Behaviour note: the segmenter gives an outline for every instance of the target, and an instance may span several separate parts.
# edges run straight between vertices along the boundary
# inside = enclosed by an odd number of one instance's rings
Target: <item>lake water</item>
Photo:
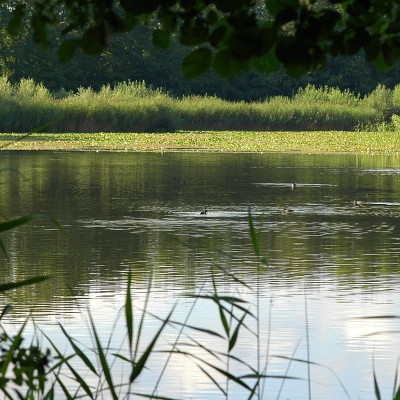
[[[112,153],[4,152],[0,153],[0,206],[3,219],[33,213],[43,213],[53,217],[63,226],[64,234],[49,219],[43,218],[1,236],[9,255],[0,259],[1,282],[20,280],[37,275],[51,275],[51,281],[22,288],[1,301],[13,303],[13,311],[6,320],[7,329],[17,329],[31,311],[37,324],[63,349],[68,347],[58,322],[84,346],[92,347],[88,318],[89,310],[104,343],[110,338],[111,349],[127,355],[124,319],[120,311],[125,299],[128,270],[132,273],[132,290],[137,328],[151,278],[151,295],[146,309],[163,319],[175,305],[173,320],[223,333],[217,306],[207,299],[193,299],[190,294],[213,294],[212,273],[219,294],[235,296],[247,301],[245,307],[259,317],[259,335],[254,317],[246,317],[245,322],[251,331],[241,328],[233,354],[257,369],[258,360],[267,375],[295,377],[299,379],[268,378],[263,389],[263,399],[308,399],[310,390],[312,399],[374,399],[373,372],[374,368],[383,399],[391,396],[400,349],[398,345],[400,328],[400,318],[399,260],[400,246],[400,158],[386,156],[182,153],[154,154]],[[197,365],[201,364],[224,389],[224,378],[197,359],[174,354],[161,378],[157,395],[183,399],[223,399],[221,391]],[[179,335],[178,348],[202,357],[207,362],[226,368],[226,357],[217,362],[208,351],[187,346],[193,339],[215,352],[227,352],[227,342],[219,338],[187,328],[180,337],[178,328],[167,327],[155,350],[170,350]],[[151,394],[161,373],[167,353],[153,353],[146,371],[135,384],[131,391]],[[261,254],[268,260],[263,266],[254,253],[249,232],[249,209],[252,214]],[[150,341],[161,322],[147,314],[140,348]],[[112,365],[115,382],[121,383],[128,374],[127,365],[119,361]],[[229,384],[229,399],[245,399],[247,391],[234,383]],[[229,369],[233,374],[244,375],[251,371],[231,360]],[[87,383],[95,385],[96,381],[87,373]],[[308,370],[307,363],[289,358],[313,361]],[[199,213],[205,208],[209,209],[207,216]],[[353,200],[363,201],[363,205],[354,205]],[[283,214],[285,206],[294,211]],[[34,329],[30,323],[27,334]]]

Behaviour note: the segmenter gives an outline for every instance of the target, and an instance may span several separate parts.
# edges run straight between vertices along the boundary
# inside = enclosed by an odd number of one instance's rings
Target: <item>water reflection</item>
[[[262,330],[264,343],[271,341],[271,362],[267,369],[278,374],[286,369],[287,361],[273,355],[292,357],[306,358],[305,299],[307,299],[312,360],[335,369],[353,398],[372,395],[372,358],[374,354],[384,391],[390,389],[395,368],[399,321],[395,319],[359,319],[364,316],[396,314],[399,308],[399,276],[398,269],[400,230],[399,172],[400,160],[394,157],[318,156],[271,154],[193,154],[33,153],[1,152],[0,156],[3,168],[0,178],[0,204],[3,218],[34,212],[50,213],[60,221],[67,233],[64,237],[49,220],[41,220],[5,235],[2,239],[8,251],[9,262],[1,258],[0,271],[3,281],[19,280],[36,275],[52,275],[51,283],[22,288],[10,294],[15,309],[9,320],[15,324],[25,318],[29,309],[50,332],[57,332],[56,322],[60,321],[83,342],[88,339],[81,310],[90,309],[102,330],[107,331],[123,303],[127,270],[131,270],[134,278],[133,289],[139,306],[143,303],[150,275],[154,274],[150,310],[165,315],[178,300],[177,317],[185,318],[191,303],[183,294],[212,290],[210,275],[213,266],[220,292],[242,296],[254,305],[257,301],[254,293],[228,277],[232,274],[253,288],[258,288],[262,306]],[[187,398],[219,398],[215,389],[193,363],[180,359],[168,371],[161,395]],[[313,368],[314,398],[343,398],[343,391],[335,378],[323,368]],[[218,326],[217,316],[210,305],[199,304],[191,317],[192,324]],[[254,218],[261,252],[267,257],[268,266],[261,267],[253,251],[249,235],[248,209]],[[305,381],[285,383],[284,398],[307,398],[307,385]],[[239,355],[251,357],[256,341],[249,335],[238,350]],[[281,382],[268,382],[268,397],[276,398]],[[304,364],[291,366],[291,374],[305,378]],[[154,381],[150,378],[139,387],[144,390]],[[166,341],[172,342],[175,332],[168,332]],[[159,371],[162,366],[155,361],[152,370]],[[149,319],[150,330],[158,325]],[[281,213],[286,206],[294,212]],[[239,389],[234,398],[242,398]],[[271,312],[272,327],[268,324]],[[200,214],[207,207],[207,215]]]

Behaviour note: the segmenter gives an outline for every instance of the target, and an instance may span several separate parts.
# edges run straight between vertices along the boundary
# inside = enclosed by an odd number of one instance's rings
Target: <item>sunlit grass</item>
[[[237,152],[292,152],[316,154],[338,154],[351,153],[374,154],[388,154],[395,155],[400,154],[400,132],[339,132],[335,131],[321,132],[316,131],[306,132],[255,132],[239,131],[231,132],[227,131],[219,132],[214,131],[192,132],[181,131],[183,132],[151,134],[147,133],[68,133],[62,134],[36,133],[24,139],[22,134],[0,134],[0,145],[3,149],[12,150],[42,150],[87,151],[169,152],[180,151]]]
[[[347,90],[343,91],[337,88],[308,86],[300,89],[291,97],[280,96],[264,98],[254,102],[236,101],[229,101],[213,96],[192,96],[174,97],[166,91],[147,86],[145,82],[127,82],[117,83],[113,86],[105,85],[98,92],[90,88],[80,88],[75,92],[60,91],[53,94],[44,87],[30,79],[22,79],[19,83],[11,84],[4,75],[0,80],[0,132],[30,132],[32,127],[48,125],[48,132],[151,132],[202,131],[338,131],[356,131],[363,127],[373,131],[386,124],[386,130],[398,130],[392,119],[400,116],[400,84],[391,90],[381,85],[368,95],[362,97]]]

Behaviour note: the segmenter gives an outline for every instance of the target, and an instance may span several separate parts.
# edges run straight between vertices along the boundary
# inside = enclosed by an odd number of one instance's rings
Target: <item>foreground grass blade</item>
[[[1,232],[13,229],[19,226],[29,223],[29,222],[38,218],[38,215],[34,214],[30,214],[32,215],[28,215],[17,218],[0,223],[0,232]]]
[[[23,286],[40,283],[41,282],[46,280],[50,278],[49,276],[38,276],[36,277],[35,277],[16,282],[12,282],[3,284],[0,284],[0,293],[10,290],[18,288]]]
[[[335,377],[341,386],[347,397],[350,400],[351,398],[347,390],[337,374],[330,368],[328,366],[311,361],[292,357],[283,356],[275,355],[274,357],[287,360],[303,363],[312,365],[324,368],[331,372]]]
[[[220,302],[220,299],[218,295],[217,290],[214,274],[212,272],[211,277],[212,275],[212,280],[214,291],[214,295],[213,299],[217,305],[218,307],[221,322],[228,338],[230,335],[230,327],[227,320],[224,312],[224,308],[222,306]]]
[[[134,393],[135,395],[147,398],[159,400],[179,400],[176,398],[167,397],[163,396],[151,395],[138,393]]]
[[[230,380],[235,382],[249,391],[252,391],[252,388],[248,385],[239,377],[235,376],[228,371],[226,371],[221,368],[214,365],[198,356],[195,355],[191,353],[179,350],[176,350],[175,353],[178,354],[184,355],[188,357],[196,359],[200,361],[204,364],[208,366],[221,374]]]
[[[396,368],[394,381],[393,396],[393,400],[400,400],[400,387],[398,387],[398,378],[399,362],[399,358],[397,364]]]
[[[248,211],[248,222],[250,234],[251,242],[255,253],[257,257],[260,257],[260,252],[258,240],[254,225],[253,219],[250,208],[249,206]]]
[[[95,368],[91,362],[81,349],[78,347],[74,341],[66,331],[64,327],[59,323],[59,325],[65,336],[71,345],[75,353],[84,363],[95,375],[99,375],[98,374]]]
[[[136,343],[133,358],[133,362],[136,363],[136,360],[138,352],[139,345],[143,327],[145,315],[147,310],[147,307],[150,297],[152,283],[153,275],[151,275],[149,281],[148,285],[147,290],[144,306],[139,324],[136,340]]]
[[[67,400],[72,400],[75,398],[72,396],[71,395],[61,379],[57,375],[56,379],[62,389]]]
[[[378,383],[376,378],[375,369],[373,370],[374,386],[375,395],[377,399],[377,400],[381,400],[381,397]]]
[[[4,316],[10,312],[11,312],[12,308],[11,304],[6,304],[3,309],[0,315],[0,322],[1,320]]]
[[[109,368],[105,353],[104,352],[103,347],[99,338],[96,327],[91,315],[89,314],[90,321],[93,334],[95,339],[96,345],[97,354],[99,357],[103,372],[109,387],[113,400],[118,400],[118,397],[115,391],[115,387],[113,383],[111,372],[110,368]]]
[[[175,325],[194,330],[199,332],[204,333],[221,338],[222,338],[223,340],[224,336],[212,330],[204,328],[191,325],[177,321],[170,320],[169,323],[172,327],[173,326]],[[163,321],[164,321],[162,318],[152,313],[149,313],[149,315],[158,320]]]
[[[247,316],[246,312],[238,323],[232,335],[229,340],[229,352],[233,349],[237,341],[238,336],[240,327],[243,325],[244,318]]]
[[[132,277],[131,275],[131,271],[129,271],[126,297],[125,308],[124,307],[125,313],[126,323],[128,336],[129,346],[130,355],[132,356],[133,342],[133,309],[132,305],[131,286],[131,281]]]
[[[227,396],[227,392],[224,389],[215,379],[215,378],[202,367],[198,364],[197,365],[202,372],[211,380],[214,384],[222,393],[225,397]]]
[[[375,370],[375,366],[374,357],[373,358],[373,373],[374,385],[374,389],[375,395],[377,400],[381,400],[381,396],[379,387],[378,382],[376,376]]]
[[[94,399],[94,397],[91,391],[89,386],[86,383],[85,379],[79,375],[77,371],[70,365],[68,361],[76,355],[73,355],[66,357],[62,354],[58,348],[50,338],[50,337],[43,332],[42,333],[44,336],[49,342],[58,355],[59,359],[60,357],[60,361],[56,366],[57,368],[62,366],[62,364],[68,365],[67,366],[74,376],[76,380],[89,397],[90,399]]]
[[[56,118],[58,119],[55,119],[50,122],[44,124],[32,130],[24,135],[20,136],[22,137],[15,138],[10,142],[0,146],[0,149],[3,149],[9,147],[10,145],[23,140],[36,133],[40,133],[42,132],[60,119],[61,118]]]
[[[22,334],[28,321],[27,319],[22,325],[16,336],[14,338],[6,355],[2,361],[0,368],[0,377],[2,377],[6,376],[7,370],[13,359],[14,353],[19,347],[22,342],[23,338],[22,339]]]
[[[155,335],[153,339],[137,362],[134,363],[130,377],[130,383],[132,383],[139,375],[142,371],[157,341],[165,327],[169,322],[171,316],[174,310],[174,307],[170,312],[167,317],[158,331]]]

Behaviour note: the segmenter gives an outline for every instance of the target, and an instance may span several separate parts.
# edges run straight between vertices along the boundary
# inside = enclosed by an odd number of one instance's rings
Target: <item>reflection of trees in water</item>
[[[66,237],[56,231],[50,222],[39,221],[9,234],[3,240],[10,252],[10,264],[1,259],[0,271],[6,280],[16,280],[35,275],[52,275],[51,283],[20,289],[16,301],[23,306],[62,308],[75,297],[83,299],[92,286],[99,291],[121,293],[127,270],[132,269],[135,284],[139,291],[146,287],[150,273],[154,271],[154,285],[160,290],[192,290],[201,283],[209,280],[211,266],[220,266],[252,282],[257,265],[251,248],[246,218],[229,215],[213,219],[213,212],[229,209],[246,212],[248,204],[257,210],[256,222],[261,246],[269,261],[269,267],[261,270],[267,282],[278,285],[297,285],[299,280],[326,274],[344,284],[342,276],[349,277],[345,284],[364,282],[368,286],[370,277],[385,273],[397,273],[398,216],[396,208],[384,209],[353,208],[351,202],[356,195],[368,197],[369,201],[376,201],[385,196],[391,202],[399,188],[399,180],[395,174],[373,173],[372,168],[396,167],[399,160],[389,157],[276,155],[244,154],[192,154],[38,153],[2,153],[2,166],[19,174],[2,172],[0,179],[0,205],[4,216],[14,216],[39,211],[50,212],[65,227]],[[253,183],[289,183],[294,180],[299,183],[295,191],[284,185],[259,186]],[[295,209],[293,215],[283,216],[276,210],[285,205]],[[198,219],[199,210],[206,206],[211,210],[206,219]],[[324,207],[335,210],[339,207],[345,214],[323,214]]]

